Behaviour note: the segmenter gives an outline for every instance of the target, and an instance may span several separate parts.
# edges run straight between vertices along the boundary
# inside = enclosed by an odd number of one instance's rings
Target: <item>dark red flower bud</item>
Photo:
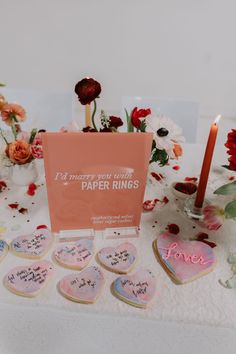
[[[146,109],[139,109],[136,107],[132,110],[131,115],[131,122],[133,126],[139,129],[141,124],[141,122],[140,118],[144,118],[150,114],[151,114],[151,112],[150,108]]]
[[[123,122],[120,117],[112,116],[109,117],[110,120],[109,127],[113,128],[117,128],[116,129],[124,124],[123,123]]]
[[[85,78],[83,79],[77,83],[74,90],[78,97],[78,99],[82,105],[90,104],[93,101],[98,97],[101,92],[101,85],[95,80],[91,78]]]
[[[84,128],[81,130],[84,132],[96,132],[96,130],[95,129],[88,126]]]

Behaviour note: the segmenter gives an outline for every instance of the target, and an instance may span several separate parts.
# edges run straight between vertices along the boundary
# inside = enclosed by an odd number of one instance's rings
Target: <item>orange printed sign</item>
[[[149,161],[152,143],[152,133],[43,133],[43,147],[49,207],[52,231],[88,229],[100,230],[108,228],[133,227],[139,227]]]

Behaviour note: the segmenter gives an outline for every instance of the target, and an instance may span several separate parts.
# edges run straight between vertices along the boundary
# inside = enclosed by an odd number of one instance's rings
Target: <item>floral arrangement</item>
[[[217,189],[217,190],[213,193],[217,195],[230,196],[232,200],[227,203],[224,208],[217,205],[209,205],[204,208],[204,222],[208,229],[215,230],[219,229],[222,225],[225,219],[232,219],[236,218],[236,181],[234,176],[231,177],[232,182],[226,184]],[[231,171],[236,171],[236,130],[232,128],[232,131],[228,133],[227,140],[224,146],[228,149],[226,153],[230,156],[228,159],[229,165],[222,166],[226,168]]]
[[[29,163],[35,159],[39,159],[43,158],[41,135],[40,132],[37,132],[37,129],[33,129],[29,132],[23,131],[20,124],[26,120],[26,112],[24,108],[18,104],[12,103],[8,103],[3,95],[0,95],[0,115],[3,123],[9,127],[11,132],[10,138],[7,138],[2,129],[0,127],[0,132],[1,136],[5,142],[6,146],[2,156],[1,156],[3,160],[7,160],[5,165],[23,165]]]
[[[152,147],[150,163],[154,162],[158,162],[160,166],[166,165],[170,159],[178,159],[182,154],[182,149],[181,144],[184,140],[181,129],[168,117],[153,116],[150,108],[140,108],[134,107],[130,113],[126,109],[127,129],[128,132],[152,132],[154,137]],[[112,116],[108,116],[102,109],[100,115],[100,125],[98,129],[95,120],[95,116],[97,108],[96,100],[99,96],[101,92],[101,85],[95,80],[91,78],[84,78],[75,85],[75,93],[77,94],[79,102],[83,105],[90,106],[93,101],[93,111],[91,117],[87,126],[83,128],[83,132],[117,132],[119,127],[123,126],[123,122],[120,117]],[[63,129],[64,131],[75,130],[75,125],[69,127],[69,129]]]

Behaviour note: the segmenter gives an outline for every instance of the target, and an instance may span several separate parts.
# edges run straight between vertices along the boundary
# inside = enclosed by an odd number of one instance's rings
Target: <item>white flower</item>
[[[145,119],[146,125],[146,132],[154,132],[154,139],[156,143],[156,147],[161,150],[165,150],[171,159],[176,157],[173,150],[175,145],[179,145],[185,141],[185,140],[182,134],[182,129],[173,122],[170,118],[163,116],[149,116]]]

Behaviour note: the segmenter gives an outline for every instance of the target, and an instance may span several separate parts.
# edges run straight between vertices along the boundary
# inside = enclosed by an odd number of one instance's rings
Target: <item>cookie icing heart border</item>
[[[171,234],[167,232],[163,232],[153,242],[153,250],[156,257],[158,261],[171,279],[174,283],[179,284],[185,284],[193,281],[206,275],[211,272],[215,268],[217,261],[215,253],[213,249],[208,245],[200,241],[194,240],[185,240],[181,239],[178,235]],[[178,241],[180,244],[180,248],[184,245],[191,249],[196,249],[197,253],[199,249],[205,251],[208,258],[204,258],[205,254],[187,254],[185,249],[179,249],[178,246],[179,246]],[[160,245],[158,248],[158,241],[160,244],[163,239],[170,241],[167,247],[162,248],[166,253],[164,257],[160,251],[161,249]],[[178,260],[179,262],[181,257],[181,268],[178,264]],[[190,265],[189,269],[186,268],[188,263]],[[201,271],[201,265],[203,269]],[[186,274],[183,274],[185,270]]]

